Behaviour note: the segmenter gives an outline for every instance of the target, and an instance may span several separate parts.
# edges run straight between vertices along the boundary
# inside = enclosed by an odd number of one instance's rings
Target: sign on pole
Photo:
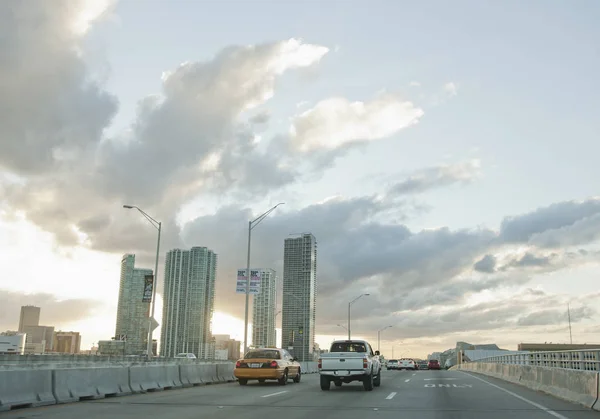
[[[146,303],[150,303],[152,301],[153,285],[153,275],[145,275],[144,278],[144,290],[143,295],[142,302]]]
[[[251,269],[251,274],[249,287],[248,294],[259,294],[261,289],[261,279],[262,281],[261,269]],[[246,283],[247,277],[246,273],[247,269],[237,269],[236,293],[241,294],[246,294]]]

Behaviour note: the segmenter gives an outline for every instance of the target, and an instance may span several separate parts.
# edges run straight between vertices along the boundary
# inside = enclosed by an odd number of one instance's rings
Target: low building
[[[25,333],[10,331],[0,333],[0,354],[7,354],[22,355],[25,353],[26,337]]]
[[[59,331],[54,333],[53,340],[54,338],[53,348],[53,352],[67,354],[76,354],[80,353],[81,339],[79,332],[73,332]]]
[[[126,341],[122,340],[103,340],[98,342],[98,354],[105,356],[124,356],[126,353]]]

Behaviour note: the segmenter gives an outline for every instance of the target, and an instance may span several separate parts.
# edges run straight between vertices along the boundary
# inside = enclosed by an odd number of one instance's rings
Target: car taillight
[[[236,366],[237,368],[241,367],[241,362],[239,361],[236,362]]]
[[[318,369],[322,369],[322,359],[318,359]]]
[[[363,358],[363,368],[366,368],[364,369],[368,368],[368,360],[367,358]]]
[[[276,368],[278,367],[278,363],[276,361],[272,361],[270,364],[271,369],[272,368]]]

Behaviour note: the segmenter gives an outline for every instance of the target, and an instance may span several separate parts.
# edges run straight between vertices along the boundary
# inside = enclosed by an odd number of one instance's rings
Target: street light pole
[[[150,309],[148,321],[147,356],[149,358],[153,356],[153,342],[152,338],[153,334],[152,321],[154,318],[156,293],[158,274],[158,267],[161,237],[162,223],[154,219],[138,207],[129,205],[123,205],[123,208],[128,209],[136,209],[158,230],[157,247],[156,249],[155,266],[152,285],[152,295],[150,303]]]
[[[391,328],[393,326],[389,325],[391,326],[387,326],[379,330],[378,329],[377,336],[377,340],[378,344],[377,346],[377,350],[380,351],[380,336],[381,332],[387,329],[387,328]]]
[[[348,333],[348,340],[352,339],[351,338],[351,308],[352,304],[362,297],[364,296],[368,296],[371,294],[367,293],[365,293],[360,295],[353,300],[348,303],[348,317],[347,321],[348,325],[347,327]]]
[[[251,235],[252,229],[256,227],[260,222],[279,206],[285,203],[279,203],[255,219],[248,222],[248,234],[247,257],[246,285],[245,294],[245,311],[244,334],[244,356],[247,352],[248,348],[248,334],[249,300],[249,289],[251,274],[250,270],[251,254]]]

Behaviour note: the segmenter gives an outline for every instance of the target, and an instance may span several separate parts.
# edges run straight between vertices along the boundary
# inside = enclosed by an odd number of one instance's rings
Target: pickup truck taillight
[[[364,369],[368,368],[368,360],[367,358],[363,358],[363,368],[366,368]]]
[[[321,369],[322,367],[322,359],[318,359],[318,369]]]

